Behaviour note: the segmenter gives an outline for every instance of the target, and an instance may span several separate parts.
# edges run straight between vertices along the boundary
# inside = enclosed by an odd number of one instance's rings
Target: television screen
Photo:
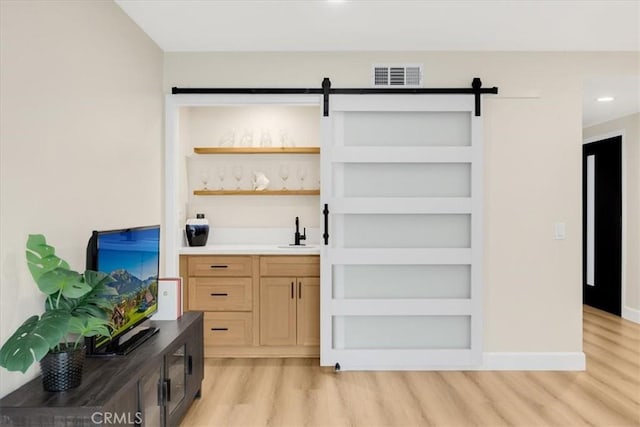
[[[94,232],[88,246],[87,257],[87,268],[104,272],[111,276],[115,281],[109,284],[117,291],[117,295],[111,296],[114,307],[110,315],[111,337],[95,337],[92,341],[91,346],[94,351],[108,344],[113,344],[117,345],[120,337],[155,313],[158,307],[158,286],[160,230],[159,226],[151,226],[117,230]]]

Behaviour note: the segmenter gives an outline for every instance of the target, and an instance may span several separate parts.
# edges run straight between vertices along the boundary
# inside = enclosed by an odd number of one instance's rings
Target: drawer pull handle
[[[210,268],[213,269],[223,269],[228,268],[228,265],[211,265]]]
[[[302,282],[298,282],[298,298],[300,299],[302,298],[301,283]]]
[[[211,293],[210,295],[214,297],[216,297],[225,296],[225,297],[229,295],[226,293]]]
[[[291,299],[294,299],[294,282],[291,282]]]
[[[228,331],[228,328],[211,328],[212,331]]]

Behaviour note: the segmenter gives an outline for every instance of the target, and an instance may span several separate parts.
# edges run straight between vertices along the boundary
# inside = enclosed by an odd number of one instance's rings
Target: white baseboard
[[[360,371],[379,370],[383,371],[406,370],[429,371],[582,371],[586,370],[586,358],[584,352],[485,352],[482,356],[483,363],[476,365],[433,365],[429,364],[421,365],[412,364],[406,365],[399,365],[395,364],[389,365],[364,365],[356,364],[352,366],[342,364],[341,370],[356,370]]]
[[[640,310],[638,310],[625,306],[626,307],[622,307],[622,318],[623,318],[632,322],[640,324]]]
[[[483,363],[482,370],[503,370],[536,371],[544,370],[553,371],[582,371],[586,369],[586,358],[584,352],[485,352],[483,355]]]

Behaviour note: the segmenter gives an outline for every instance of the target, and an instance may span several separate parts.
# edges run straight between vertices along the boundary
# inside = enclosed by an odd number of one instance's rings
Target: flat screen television
[[[117,291],[117,295],[110,296],[115,307],[109,315],[112,336],[99,336],[86,338],[87,355],[102,355],[125,354],[131,351],[157,332],[157,328],[137,327],[158,310],[158,293],[160,225],[149,226],[105,231],[93,231],[87,246],[87,269],[104,272],[115,280],[109,285]]]

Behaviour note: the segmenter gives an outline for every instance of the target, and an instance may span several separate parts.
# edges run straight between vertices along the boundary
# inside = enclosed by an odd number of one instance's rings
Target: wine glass
[[[305,166],[303,165],[299,165],[297,169],[297,176],[300,181],[300,190],[304,189],[304,179],[306,178],[307,174],[307,170]]]
[[[243,147],[251,147],[253,144],[253,131],[249,129],[245,129],[243,134],[240,140],[240,146]]]
[[[237,183],[237,190],[240,190],[240,181],[242,178],[243,173],[243,169],[242,166],[238,165],[235,165],[232,171]]]
[[[206,171],[202,171],[200,174],[200,179],[203,185],[203,189],[206,190],[208,189],[209,175],[210,174]]]
[[[282,129],[280,131],[280,138],[281,146],[284,147],[289,147],[293,145],[292,142],[291,138],[289,134],[286,130]]]
[[[224,133],[220,140],[220,147],[233,147],[235,143],[235,129],[232,128]]]
[[[286,180],[288,179],[289,175],[289,167],[287,164],[283,164],[280,166],[279,173],[281,178],[283,182],[283,186],[282,190],[287,190],[286,185]]]
[[[261,133],[260,145],[263,147],[270,147],[272,146],[272,142],[271,135],[269,131],[265,129],[263,129]]]
[[[223,187],[226,172],[224,166],[220,166],[218,169],[218,177],[220,181],[220,190],[224,190],[224,185]]]

